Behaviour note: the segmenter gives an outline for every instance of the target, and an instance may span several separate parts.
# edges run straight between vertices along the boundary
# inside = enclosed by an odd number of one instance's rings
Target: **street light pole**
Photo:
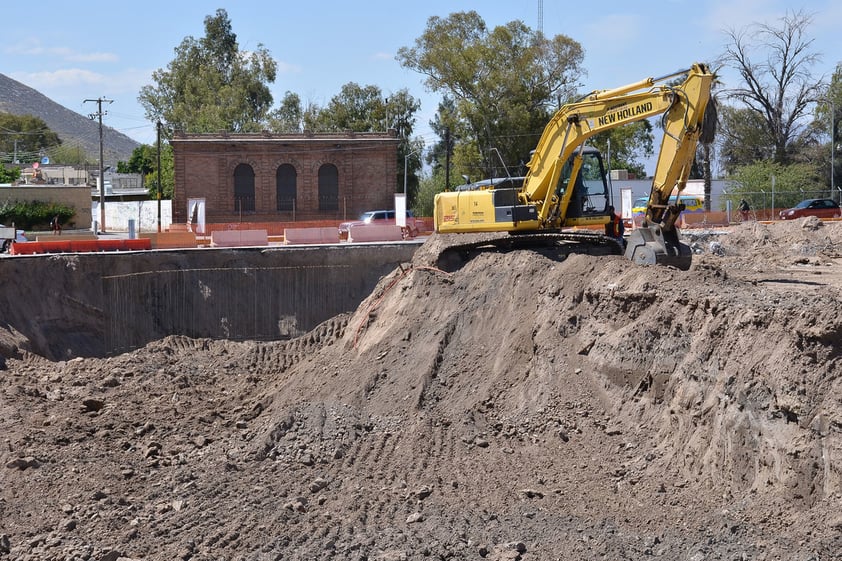
[[[835,106],[833,97],[829,98],[831,109],[831,137],[830,141],[831,157],[831,193],[835,193]]]
[[[407,197],[407,184],[408,164],[408,158],[413,155],[417,153],[413,151],[405,155],[404,178],[404,197]]]
[[[828,87],[825,97],[818,100],[830,106],[830,187],[831,199],[835,191],[835,152],[836,148],[835,141],[835,104],[832,89]],[[840,202],[842,202],[842,194],[840,194]]]

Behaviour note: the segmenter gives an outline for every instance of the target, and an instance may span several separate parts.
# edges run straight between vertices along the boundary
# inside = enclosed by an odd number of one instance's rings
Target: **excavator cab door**
[[[587,217],[605,216],[609,205],[609,194],[604,167],[600,152],[594,148],[585,148],[581,151],[582,163],[575,177],[571,177],[575,169],[574,162],[579,153],[573,155],[567,162],[562,170],[559,185],[558,194],[563,203],[567,202],[566,212],[561,212],[568,220]],[[571,180],[573,184],[572,192],[568,193]]]

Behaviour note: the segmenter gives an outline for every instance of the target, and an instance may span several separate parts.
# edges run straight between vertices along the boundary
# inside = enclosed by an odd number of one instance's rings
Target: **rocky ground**
[[[823,561],[842,558],[842,364],[842,224],[806,219],[791,223],[745,224],[726,232],[694,232],[691,240],[698,253],[690,270],[636,266],[618,256],[555,255],[529,250],[478,254],[454,271],[439,270],[436,257],[448,238],[434,236],[416,253],[415,260],[386,277],[353,315],[335,317],[301,338],[283,342],[234,342],[170,337],[117,357],[50,362],[6,342],[0,368],[0,560],[414,560],[419,559],[562,560],[619,559]]]

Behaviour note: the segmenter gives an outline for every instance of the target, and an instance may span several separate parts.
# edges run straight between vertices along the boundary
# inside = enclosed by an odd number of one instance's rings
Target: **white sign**
[[[403,194],[395,194],[395,212],[396,224],[401,227],[406,227],[407,223],[406,218],[406,196]]]

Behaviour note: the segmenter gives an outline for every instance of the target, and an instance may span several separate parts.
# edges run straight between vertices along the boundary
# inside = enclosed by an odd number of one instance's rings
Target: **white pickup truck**
[[[379,210],[375,211],[369,211],[362,213],[358,220],[354,221],[340,223],[339,228],[339,234],[340,240],[347,240],[350,226],[356,226],[376,224],[396,224],[396,214],[395,210]],[[412,211],[406,210],[406,225],[403,229],[405,237],[414,238],[424,227],[423,221],[414,217]]]
[[[14,241],[21,242],[28,241],[23,230],[16,229],[13,227],[6,227],[0,224],[0,252],[4,253],[8,251]]]

